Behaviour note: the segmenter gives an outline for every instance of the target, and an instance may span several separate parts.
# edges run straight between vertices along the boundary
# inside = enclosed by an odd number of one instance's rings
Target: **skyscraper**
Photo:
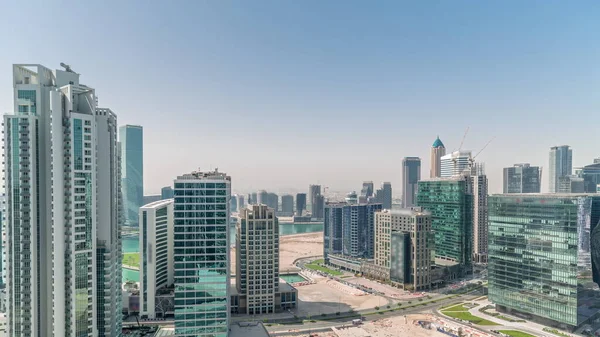
[[[271,208],[276,212],[280,211],[279,210],[279,197],[277,194],[273,193],[268,193],[267,201],[266,205],[270,208]]]
[[[144,203],[143,170],[143,130],[142,126],[134,125],[126,125],[119,128],[119,140],[121,144],[121,151],[122,155],[121,164],[121,169],[122,189],[124,205],[125,225],[130,226],[137,226],[139,222],[138,219],[138,213],[139,209]]]
[[[246,205],[245,201],[244,196],[243,194],[239,194],[237,197],[238,201],[237,202],[238,209],[241,210],[243,207],[244,209]]]
[[[173,255],[174,251],[173,204],[173,199],[168,199],[157,201],[140,207],[139,244],[140,257],[139,261],[140,273],[140,316],[153,319],[159,317],[163,317],[170,308],[161,308],[159,290],[174,284],[174,263]]]
[[[225,174],[217,170],[210,172],[194,172],[177,177],[174,183],[175,189],[174,213],[175,311],[175,336],[195,337],[200,336],[223,337],[227,336],[229,319],[230,282],[229,237],[229,219],[230,215],[229,202],[231,192],[231,178]]]
[[[444,145],[438,136],[432,145],[430,159],[431,164],[430,173],[430,178],[436,178],[441,177],[441,157],[446,154],[446,150]]]
[[[296,215],[298,216],[302,216],[303,213],[306,209],[306,193],[300,193],[296,194]]]
[[[276,312],[276,294],[279,290],[279,231],[278,220],[273,209],[261,204],[240,210],[240,219],[236,227],[237,232],[236,239],[236,286],[239,293],[246,295],[246,314],[251,315],[272,313]]]
[[[7,202],[6,216],[7,242],[8,331],[10,336],[96,336],[119,335],[121,331],[121,313],[113,309],[121,307],[121,244],[120,240],[121,206],[119,151],[117,140],[117,117],[110,109],[98,108],[94,89],[79,83],[79,75],[69,68],[53,71],[40,65],[13,65],[14,107],[15,113],[4,117],[5,178]]]
[[[238,199],[237,200],[237,195],[233,195],[230,199],[230,211],[232,212],[236,212],[238,211],[238,207],[237,203]]]
[[[470,191],[473,197],[472,213],[473,225],[473,261],[476,263],[487,263],[488,241],[488,179],[484,171],[483,163],[474,163],[469,175],[470,183]]]
[[[421,178],[421,162],[420,158],[416,157],[405,157],[402,162],[402,204],[404,208],[409,208],[415,205],[416,199],[416,195],[418,187],[418,182]]]
[[[454,262],[462,265],[464,273],[470,269],[472,259],[473,229],[473,197],[470,191],[468,176],[456,176],[451,178],[440,178],[418,181],[417,205],[431,212],[432,218],[432,228],[435,234],[435,256],[440,259]]]
[[[293,215],[294,211],[294,200],[292,195],[283,195],[281,198],[281,202],[282,206],[281,208],[281,212],[287,216],[292,215]]]
[[[572,149],[567,145],[560,146],[551,147],[549,157],[549,193],[557,193],[559,188],[559,181],[561,177],[567,176],[572,174]]]
[[[576,174],[578,178],[583,178],[584,182],[584,191],[587,193],[596,193],[597,187],[600,183],[600,158],[595,158],[594,163],[585,166],[581,168],[576,169]]]
[[[515,164],[513,167],[503,168],[503,193],[539,193],[541,184],[541,168],[536,166],[530,166],[530,164],[526,163],[522,164]]]
[[[161,189],[161,200],[172,199],[174,195],[173,188],[170,186],[166,186]]]
[[[362,202],[367,202],[368,198],[373,196],[374,190],[374,186],[373,181],[364,181],[362,187],[361,194],[358,200],[362,200]]]
[[[441,164],[441,178],[447,178],[459,175],[470,168],[472,160],[471,151],[462,150],[460,151],[456,151],[446,155],[442,156],[440,160]]]
[[[347,202],[337,203],[328,203],[325,205],[324,232],[324,255],[327,260],[330,254],[339,254],[346,257],[357,258],[372,258],[374,254],[374,250],[375,230],[374,225],[375,217],[374,213],[382,209],[381,204],[372,204],[356,203],[357,197],[355,193],[350,193]]]
[[[557,193],[585,193],[585,187],[584,178],[581,178],[574,175],[567,175],[559,178],[559,183]]]
[[[600,232],[600,197],[588,194],[553,194],[507,194],[490,196],[490,224],[488,274],[489,300],[496,304],[496,310],[516,314],[526,314],[529,320],[540,322],[545,325],[571,330],[593,321],[600,312],[597,299],[600,294],[598,287],[600,280],[600,246],[598,248]]]
[[[324,200],[323,196],[321,194],[321,185],[309,185],[309,193],[311,204],[311,213],[313,218],[323,218],[323,214]]]
[[[256,201],[254,202],[257,204],[261,204],[268,205],[269,203],[269,194],[266,190],[262,190],[258,192]]]
[[[392,207],[392,190],[391,183],[389,182],[383,182],[381,186],[381,188],[376,191],[375,196],[376,203],[381,203],[383,209],[391,209]]]

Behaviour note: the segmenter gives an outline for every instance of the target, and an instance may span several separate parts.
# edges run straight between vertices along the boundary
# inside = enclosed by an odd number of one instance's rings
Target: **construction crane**
[[[463,136],[459,147],[458,150],[459,151],[461,150],[465,139],[468,132],[470,128],[469,126],[468,126]]]
[[[475,155],[470,158],[469,159],[469,166],[472,167],[473,167],[474,162],[476,157],[484,150],[488,147],[488,145],[496,138],[495,136],[491,138]]]

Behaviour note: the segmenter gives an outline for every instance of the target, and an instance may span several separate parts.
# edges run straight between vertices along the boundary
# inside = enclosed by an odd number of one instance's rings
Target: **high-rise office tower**
[[[313,218],[319,218],[319,219],[323,218],[324,198],[321,194],[321,185],[309,185],[309,192],[311,204],[311,213]]]
[[[432,145],[430,159],[431,164],[430,173],[430,178],[436,178],[441,177],[441,157],[446,154],[446,150],[444,145],[438,136]]]
[[[156,318],[164,317],[166,311],[172,311],[166,299],[161,300],[160,290],[172,285],[174,281],[174,254],[173,199],[166,199],[142,206],[139,212],[139,246],[140,257],[139,261],[140,281],[140,315],[144,318]]]
[[[435,256],[440,259],[457,263],[463,266],[463,272],[467,272],[470,268],[472,259],[473,229],[473,197],[470,191],[470,178],[465,176],[457,176],[450,178],[440,178],[418,181],[417,205],[431,212],[435,243]]]
[[[381,203],[383,209],[391,209],[392,207],[392,190],[391,183],[389,182],[383,182],[380,189],[377,190],[375,194],[375,203]]]
[[[585,193],[596,193],[597,187],[600,183],[600,158],[595,158],[594,163],[585,166],[581,168],[576,169],[576,174],[578,178],[583,178],[584,182],[584,189]]]
[[[373,181],[364,181],[362,186],[361,195],[363,197],[366,199],[373,196],[374,190],[374,186]]]
[[[255,205],[240,211],[240,219],[236,227],[237,232],[236,241],[236,286],[239,293],[246,295],[246,314],[252,315],[259,314],[274,313],[276,309],[276,294],[279,290],[279,230],[278,221],[273,209],[269,208],[265,205]]]
[[[266,190],[262,190],[258,192],[256,202],[254,203],[258,204],[262,204],[267,205],[269,204],[269,194]]]
[[[175,335],[189,337],[205,336],[218,337],[226,337],[228,332],[230,291],[229,230],[231,178],[225,174],[217,170],[209,172],[194,172],[177,177],[175,181],[174,219],[175,321]]]
[[[340,254],[347,257],[358,258],[372,258],[374,254],[374,250],[375,230],[374,225],[375,217],[374,213],[382,209],[382,204],[368,204],[355,202],[357,197],[354,192],[348,195],[347,202],[339,203],[328,203],[325,205],[324,232],[324,256],[329,259],[329,254]]]
[[[465,170],[469,170],[471,165],[472,159],[471,151],[462,150],[460,151],[456,151],[446,155],[442,156],[440,160],[441,164],[441,178],[447,178],[463,174]]]
[[[541,190],[541,175],[542,171],[540,167],[535,166],[531,166],[527,163],[522,164],[515,164],[513,167],[503,168],[503,193],[539,193]]]
[[[121,313],[113,309],[121,307],[121,243],[120,239],[121,209],[119,150],[117,139],[117,117],[111,110],[97,107],[95,89],[79,83],[79,75],[67,66],[65,70],[51,70],[40,65],[13,65],[14,113],[4,117],[5,180],[7,201],[6,217],[7,241],[8,332],[10,336],[118,336],[121,332]]]
[[[423,290],[431,287],[432,254],[434,241],[431,226],[431,213],[414,206],[413,208],[398,210],[384,210],[380,212],[375,212],[375,248],[374,261],[376,265],[384,267],[389,274],[389,280],[403,284],[406,289],[409,285],[413,290]]]
[[[490,195],[489,206],[490,229],[489,244],[488,275],[489,299],[496,304],[496,310],[515,314],[524,313],[531,320],[550,326],[571,330],[591,322],[598,317],[600,310],[597,299],[600,294],[598,287],[600,280],[600,227],[598,223],[600,219],[600,196],[581,194],[562,195],[534,194]]]
[[[273,193],[268,193],[267,201],[266,205],[270,208],[271,208],[276,212],[280,211],[279,210],[279,197],[277,194]]]
[[[237,195],[233,195],[230,199],[230,211],[232,212],[236,212],[238,211],[238,207],[237,200],[238,202]]]
[[[287,216],[293,215],[294,211],[294,199],[292,195],[283,195],[281,198],[281,202],[282,206],[281,208],[281,212]]]
[[[404,208],[409,208],[415,205],[416,199],[416,195],[418,187],[418,182],[421,178],[421,162],[420,158],[416,157],[405,157],[402,162],[402,204]]]
[[[306,193],[297,193],[296,196],[296,215],[298,216],[302,216],[304,211],[306,210]]]
[[[161,189],[161,200],[172,199],[174,195],[173,188],[170,186],[166,186]]]
[[[559,181],[561,177],[568,176],[572,174],[572,149],[567,145],[560,146],[551,147],[549,157],[549,193],[558,193],[559,187]]]
[[[122,190],[124,206],[125,225],[130,226],[137,226],[139,222],[138,217],[139,208],[144,204],[143,171],[143,130],[142,126],[134,125],[124,125],[119,128],[119,140],[121,144],[121,154],[122,152],[121,167]]]
[[[473,227],[473,261],[476,263],[487,263],[488,239],[488,179],[485,174],[483,164],[479,163],[473,163],[473,166],[469,175],[471,192],[473,199],[472,211]]]
[[[252,205],[253,204],[257,204],[258,202],[258,194],[255,192],[250,194],[249,193],[249,197],[248,204]]]
[[[237,202],[238,209],[241,210],[243,207],[244,209],[246,205],[245,201],[244,196],[243,194],[239,194],[237,197],[238,201]]]

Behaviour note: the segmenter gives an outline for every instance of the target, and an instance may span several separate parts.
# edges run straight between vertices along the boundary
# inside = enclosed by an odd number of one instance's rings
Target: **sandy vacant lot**
[[[319,232],[315,233],[310,233],[280,236],[280,271],[296,270],[293,264],[295,260],[302,257],[319,256],[323,254],[323,232]],[[235,274],[236,252],[236,248],[231,248],[231,270],[233,274]]]
[[[382,319],[366,323],[362,327],[370,336],[377,337],[386,337],[407,336],[416,337],[437,336],[441,337],[446,335],[435,330],[425,329],[414,323],[420,320],[425,321],[432,321],[432,315],[428,314],[417,314],[413,315],[399,316]],[[342,337],[351,337],[345,334],[342,336],[338,333]]]

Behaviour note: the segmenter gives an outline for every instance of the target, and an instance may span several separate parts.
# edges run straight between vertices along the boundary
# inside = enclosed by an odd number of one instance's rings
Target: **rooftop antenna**
[[[65,71],[68,72],[75,72],[71,69],[70,65],[64,64],[66,63],[61,62],[60,65],[61,67],[65,68]]]

